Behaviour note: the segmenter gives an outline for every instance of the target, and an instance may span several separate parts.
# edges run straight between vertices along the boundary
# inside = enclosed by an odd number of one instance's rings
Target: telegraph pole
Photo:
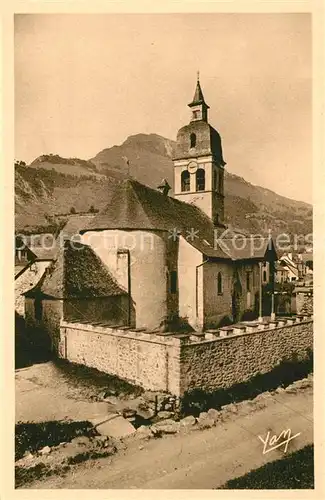
[[[275,320],[275,265],[273,261],[271,261],[269,265],[271,266],[271,320]]]

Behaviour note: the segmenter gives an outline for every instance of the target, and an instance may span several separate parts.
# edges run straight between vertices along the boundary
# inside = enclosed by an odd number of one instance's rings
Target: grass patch
[[[313,445],[309,445],[295,452],[286,457],[267,464],[257,469],[251,471],[247,474],[241,477],[230,480],[220,489],[314,489],[314,449]]]
[[[43,477],[47,477],[53,475],[64,475],[72,468],[68,465],[52,467],[48,465],[42,463],[37,465],[34,467],[27,468],[16,466],[15,469],[15,488],[21,487],[28,483],[35,481]]]
[[[90,422],[86,421],[75,422],[66,420],[68,421],[51,421],[39,423],[28,422],[24,423],[18,422],[15,427],[15,459],[18,460],[28,451],[32,453],[35,452],[45,446],[55,446],[62,442],[68,442],[78,436],[85,435],[90,437],[98,434]]]
[[[73,465],[81,463],[90,459],[95,459],[107,457],[112,455],[116,452],[116,448],[104,451],[98,451],[94,450],[80,453],[67,459],[67,463],[70,465]]]
[[[247,382],[238,383],[227,389],[220,389],[216,391],[209,392],[199,389],[195,389],[184,394],[181,402],[180,411],[180,416],[185,416],[189,415],[198,416],[200,412],[206,411],[211,408],[220,409],[223,405],[255,398],[260,393],[274,390],[280,386],[285,387],[297,380],[304,378],[313,371],[313,353],[309,349],[306,361],[298,361],[296,357],[285,359],[271,371],[265,374],[258,374]]]

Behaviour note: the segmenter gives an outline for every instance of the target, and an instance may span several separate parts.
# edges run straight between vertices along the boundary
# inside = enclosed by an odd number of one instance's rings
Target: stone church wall
[[[203,266],[204,280],[204,323],[205,327],[215,326],[226,317],[231,321],[232,317],[232,297],[233,275],[233,270],[232,266],[220,261],[221,262],[208,262]],[[222,278],[222,294],[218,294],[217,278],[220,271]]]
[[[63,317],[66,321],[97,322],[104,322],[108,325],[115,325],[126,326],[128,323],[128,295],[116,295],[118,296],[79,299],[65,299],[63,309],[64,312]]]
[[[128,272],[129,274],[130,291],[135,314],[135,327],[140,328],[148,328],[153,329],[158,327],[166,321],[175,311],[175,301],[167,299],[169,285],[167,271],[172,271],[171,266],[176,267],[177,253],[177,245],[174,245],[174,255],[172,255],[168,234],[161,231],[146,231],[134,230],[130,231],[114,230],[106,230],[98,232],[90,231],[82,235],[82,242],[92,247],[106,265],[120,285],[126,289],[128,285]],[[124,251],[129,251],[130,259],[129,270],[121,268],[123,260],[118,258],[119,252]],[[125,259],[124,267],[128,264]],[[168,309],[169,304],[172,310]]]
[[[193,328],[202,327],[204,322],[203,313],[203,280],[202,265],[196,272],[196,268],[203,262],[202,254],[185,240],[182,236],[179,240],[178,278],[179,296],[179,315],[182,321],[189,324]]]

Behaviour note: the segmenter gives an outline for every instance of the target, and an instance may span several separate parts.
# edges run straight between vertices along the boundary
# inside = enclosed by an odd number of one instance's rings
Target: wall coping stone
[[[211,333],[208,339],[206,334],[205,339],[195,341],[191,335],[190,341],[183,345],[189,347],[192,345],[205,343],[212,342],[221,342],[231,338],[248,335],[266,335],[270,332],[275,332],[280,329],[291,328],[295,326],[314,322],[309,316],[308,320],[305,320],[297,324],[286,324],[282,326],[277,325],[277,326],[274,325],[268,328],[261,330],[260,329],[251,331],[243,330],[237,334],[230,333],[229,330],[220,330],[220,336],[214,335],[214,338],[210,337]]]
[[[91,323],[61,320],[60,326],[64,332],[69,328],[91,332],[95,334],[109,335],[141,341],[173,346],[187,346],[201,343],[222,341],[228,338],[245,335],[266,334],[271,330],[276,330],[280,328],[285,328],[292,327],[299,324],[313,322],[313,315],[300,315],[289,317],[279,317],[274,320],[270,320],[261,322],[247,322],[221,327],[218,329],[210,329],[205,332],[177,333],[178,332],[155,332],[149,331],[143,328],[131,328],[123,326],[113,325],[108,325],[104,323]]]
[[[127,338],[135,340],[173,346],[179,346],[181,342],[181,339],[173,337],[165,337],[157,335],[152,333],[142,332],[136,332],[136,331],[124,328],[124,327],[119,329],[106,326],[95,325],[87,323],[83,323],[69,322],[62,319],[59,327],[66,330],[70,328],[74,330],[88,331],[95,334],[105,335],[109,335],[121,338]]]

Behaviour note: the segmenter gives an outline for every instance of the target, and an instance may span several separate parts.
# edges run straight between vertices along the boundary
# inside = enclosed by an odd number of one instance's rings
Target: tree
[[[71,207],[70,210],[70,214],[76,214],[76,210],[75,207]]]
[[[91,213],[95,213],[96,211],[96,210],[94,206],[95,205],[91,205],[89,209],[90,214]]]
[[[16,166],[26,166],[26,162],[17,160],[16,159],[14,163],[15,165]]]

